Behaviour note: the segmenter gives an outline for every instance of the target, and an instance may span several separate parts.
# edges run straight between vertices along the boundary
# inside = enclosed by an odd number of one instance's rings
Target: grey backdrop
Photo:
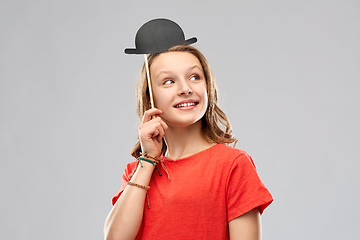
[[[111,207],[111,196],[120,188],[122,171],[127,161],[132,161],[129,152],[136,140],[138,123],[135,110],[135,83],[143,60],[142,56],[130,56],[123,54],[123,48],[134,46],[134,37],[137,30],[143,23],[153,18],[162,17],[173,19],[183,27],[187,38],[198,36],[197,46],[206,55],[214,71],[220,91],[220,104],[231,120],[234,132],[239,140],[238,147],[248,151],[253,157],[261,177],[275,198],[274,203],[263,214],[263,238],[276,240],[297,239],[355,239],[357,235],[360,195],[359,158],[360,86],[360,2],[355,0],[235,1],[102,1],[0,0],[0,176],[1,180],[0,239],[103,239],[103,223]]]

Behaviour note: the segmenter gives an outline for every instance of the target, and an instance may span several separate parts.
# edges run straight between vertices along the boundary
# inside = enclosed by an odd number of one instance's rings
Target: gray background
[[[111,196],[120,188],[122,171],[126,163],[133,160],[128,154],[136,140],[138,123],[135,111],[135,83],[143,60],[142,56],[130,56],[123,54],[123,48],[134,46],[134,37],[137,30],[143,23],[153,18],[162,17],[173,19],[181,25],[187,38],[198,36],[197,46],[207,57],[215,74],[220,91],[220,104],[231,120],[234,132],[239,140],[237,147],[244,149],[253,156],[261,177],[276,200],[265,212],[263,218],[263,239],[355,239],[357,235],[360,195],[359,159],[360,82],[360,2],[355,0],[267,1],[143,1],[38,1],[0,0],[0,179],[1,195],[0,214],[0,239],[102,239],[103,222],[111,208]]]

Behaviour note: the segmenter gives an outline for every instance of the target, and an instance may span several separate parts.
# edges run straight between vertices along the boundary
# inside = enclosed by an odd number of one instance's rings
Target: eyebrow
[[[185,71],[188,72],[192,70],[197,68],[198,69],[202,71],[203,71],[202,66],[201,68],[198,64],[194,64],[194,65],[190,67]],[[156,75],[156,79],[159,78],[159,75],[164,74],[168,74],[173,72],[170,70],[163,70],[161,71]]]

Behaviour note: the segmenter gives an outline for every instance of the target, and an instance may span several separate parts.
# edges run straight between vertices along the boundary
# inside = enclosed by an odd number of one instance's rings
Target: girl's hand
[[[168,127],[164,121],[160,117],[156,117],[151,120],[152,116],[157,116],[163,113],[160,109],[153,108],[146,111],[144,114],[141,125],[139,127],[139,138],[141,145],[142,152],[158,157],[160,155],[162,147],[162,139],[165,135]]]

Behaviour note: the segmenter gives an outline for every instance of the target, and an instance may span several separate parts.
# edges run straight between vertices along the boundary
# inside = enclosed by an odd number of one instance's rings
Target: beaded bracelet
[[[127,185],[136,187],[142,189],[146,191],[146,195],[148,204],[148,208],[150,208],[150,204],[149,199],[147,192],[147,190],[151,187],[149,186],[145,186],[131,182],[127,182]]]
[[[127,182],[128,185],[132,186],[146,190],[150,188],[149,186],[145,186],[141,185],[131,182]]]
[[[162,176],[162,175],[159,170],[157,166],[157,164],[160,162],[156,162],[149,159],[143,157],[139,157],[138,159],[141,166],[142,168],[143,166],[141,162],[141,161],[145,161],[150,163],[154,165],[156,170],[157,170],[160,176]]]
[[[141,166],[143,167],[141,163],[141,161],[145,161],[150,163],[154,165],[155,167],[157,164],[157,162],[151,160],[143,157],[139,157],[138,159],[140,163]]]
[[[158,164],[159,162],[159,158],[154,156],[147,153],[141,153],[140,156],[145,158],[150,159],[154,161]]]

